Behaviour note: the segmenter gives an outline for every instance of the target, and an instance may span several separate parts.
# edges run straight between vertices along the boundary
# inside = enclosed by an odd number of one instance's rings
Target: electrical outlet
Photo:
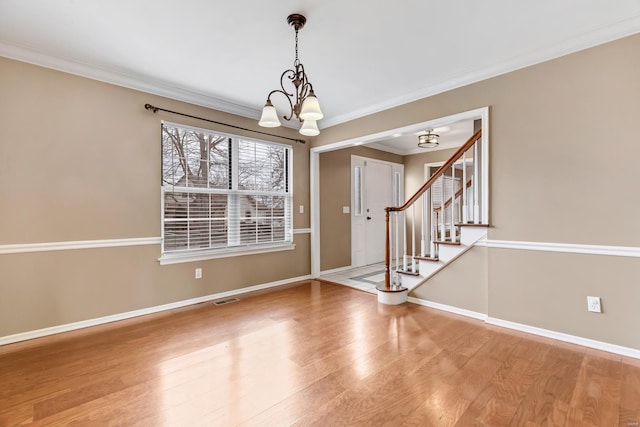
[[[299,212],[300,214],[304,214],[304,205],[299,205]]]
[[[195,271],[195,279],[201,279],[202,277],[202,268],[196,268]]]
[[[594,312],[601,313],[601,304],[600,297],[590,296],[587,297],[588,307],[588,311],[590,312]]]

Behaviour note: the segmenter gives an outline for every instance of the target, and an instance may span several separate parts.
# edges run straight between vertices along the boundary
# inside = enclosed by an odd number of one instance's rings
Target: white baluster
[[[451,199],[450,208],[450,236],[452,242],[456,242],[457,238],[455,230],[455,195],[456,191],[455,186],[455,168],[453,164],[451,167]]]
[[[473,168],[474,166],[473,175],[473,191],[474,195],[473,216],[473,222],[477,224],[480,223],[480,217],[479,194],[479,163],[478,158],[479,147],[478,140],[474,144],[474,159]]]
[[[402,237],[403,247],[403,257],[402,255],[403,263],[403,270],[407,272],[408,263],[408,259],[407,240],[406,236],[407,232],[407,218],[406,211],[403,211],[403,233]]]
[[[435,211],[433,211],[433,215],[435,216],[433,223],[433,239],[431,242],[431,257],[433,257],[437,258],[438,256],[437,246],[434,242],[438,240],[437,239],[439,223],[438,213]]]
[[[434,217],[435,213],[433,203],[432,192],[431,188],[428,190],[429,194],[429,217],[430,221],[429,234],[429,240],[430,246],[429,251],[430,257],[435,257],[435,246],[434,241],[436,240],[437,228],[437,215],[435,219]]]
[[[416,220],[415,215],[415,202],[412,206],[412,256],[411,254],[412,262],[412,271],[415,272],[416,270],[416,262],[415,258],[416,254],[416,249],[415,228],[415,224]]]
[[[398,277],[397,272],[399,268],[399,258],[400,260],[399,251],[399,222],[398,224],[399,218],[399,212],[395,212],[395,246],[396,250],[395,253],[396,269],[395,267],[396,273],[396,278]]]
[[[465,151],[462,158],[463,160],[463,184],[462,182],[463,187],[462,194],[461,192],[462,198],[462,223],[467,223],[468,219],[467,205],[466,188],[467,183],[466,168],[466,151]]]
[[[429,219],[427,211],[427,195],[429,191],[428,189],[421,197],[422,206],[421,223],[421,233],[420,252],[420,256],[424,257],[426,253],[426,235],[429,228]]]

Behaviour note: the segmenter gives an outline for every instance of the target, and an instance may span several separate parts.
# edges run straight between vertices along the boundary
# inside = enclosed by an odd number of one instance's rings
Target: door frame
[[[485,166],[483,174],[489,174],[489,147],[490,143],[489,130],[489,106],[444,117],[432,119],[406,126],[389,130],[314,147],[310,148],[310,210],[311,232],[310,254],[311,258],[311,277],[316,278],[320,276],[320,192],[319,159],[320,153],[336,150],[369,143],[381,139],[388,138],[397,133],[420,132],[427,128],[435,128],[448,125],[461,120],[480,119],[483,133],[482,158]],[[488,179],[483,179],[482,196],[486,202],[483,206],[482,218],[489,219],[489,192]]]
[[[356,241],[356,222],[360,216],[365,216],[364,208],[367,204],[365,191],[364,193],[366,174],[366,169],[364,169],[361,178],[362,189],[361,190],[361,202],[362,212],[358,213],[355,208],[356,204],[355,183],[354,168],[360,163],[372,162],[379,163],[391,166],[391,174],[392,200],[392,205],[395,205],[398,200],[402,204],[405,200],[404,187],[404,166],[403,164],[356,155],[351,155],[350,169],[351,213],[351,267],[357,267],[367,265],[366,254],[364,257],[364,263],[357,262],[357,248],[354,242]],[[394,185],[396,174],[399,174],[399,189]]]

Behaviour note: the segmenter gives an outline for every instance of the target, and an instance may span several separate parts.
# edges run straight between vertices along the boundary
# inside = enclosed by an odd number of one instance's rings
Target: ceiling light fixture
[[[429,129],[426,134],[419,135],[418,138],[419,142],[418,143],[418,147],[423,148],[436,148],[439,144],[438,139],[440,135],[432,133],[434,129]]]
[[[292,14],[287,17],[287,21],[295,30],[295,56],[294,67],[283,72],[281,76],[281,89],[275,89],[269,93],[259,121],[259,125],[265,127],[277,127],[281,125],[277,112],[271,101],[271,96],[275,93],[280,93],[284,95],[289,102],[291,110],[288,115],[284,115],[283,118],[288,121],[293,118],[294,114],[302,124],[299,132],[306,136],[315,136],[319,134],[319,130],[316,122],[324,117],[313,89],[312,84],[309,82],[302,63],[298,60],[298,31],[306,24],[306,19],[303,15],[297,14]],[[289,93],[285,87],[286,80],[293,85],[293,93]]]

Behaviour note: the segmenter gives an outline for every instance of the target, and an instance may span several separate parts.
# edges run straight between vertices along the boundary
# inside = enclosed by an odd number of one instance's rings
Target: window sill
[[[161,265],[167,265],[180,263],[200,261],[221,258],[258,254],[282,251],[295,249],[296,245],[292,243],[288,244],[281,244],[246,248],[248,247],[228,248],[222,250],[212,251],[195,252],[180,254],[166,254],[157,259]]]

